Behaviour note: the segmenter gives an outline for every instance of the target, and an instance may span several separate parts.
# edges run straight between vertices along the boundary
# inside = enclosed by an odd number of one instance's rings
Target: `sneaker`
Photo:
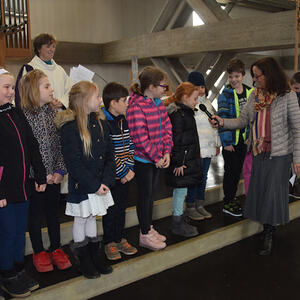
[[[166,243],[159,240],[153,232],[149,231],[148,234],[144,234],[140,233],[139,240],[139,244],[141,247],[148,248],[148,249],[156,251],[157,250],[161,250],[165,248],[166,247]]]
[[[37,254],[33,254],[33,264],[38,272],[47,272],[52,271],[54,270],[49,253],[45,251],[43,251]]]
[[[124,238],[123,237],[120,243],[116,243],[117,250],[120,252],[125,254],[126,255],[133,255],[137,253],[137,249],[128,243],[128,241]]]
[[[204,206],[204,200],[196,200],[195,205],[195,207],[199,214],[203,215],[205,219],[206,218],[212,218],[212,214],[205,209]]]
[[[3,290],[13,297],[25,297],[30,296],[31,293],[29,289],[26,287],[24,282],[22,282],[18,276],[14,276],[14,277],[5,278],[4,276],[2,279],[1,286]]]
[[[150,232],[151,232],[155,235],[157,239],[163,242],[167,241],[166,240],[166,236],[159,234],[154,228],[152,224],[150,227]]]
[[[195,205],[193,202],[192,204],[188,203],[186,205],[186,209],[185,213],[187,217],[188,217],[192,220],[197,220],[195,221],[203,220],[206,218],[198,212],[195,207]]]
[[[112,242],[113,243],[106,244],[104,248],[105,253],[107,257],[107,259],[112,260],[116,260],[121,259],[121,256],[118,250],[117,245],[116,243]]]
[[[19,280],[23,282],[29,291],[33,291],[39,288],[39,283],[28,275],[24,269],[23,270],[17,273]]]
[[[65,254],[63,250],[60,248],[59,248],[54,251],[50,253],[50,257],[53,264],[54,265],[60,270],[64,270],[70,268],[72,265],[69,259],[67,254]]]
[[[241,217],[243,215],[241,206],[240,205],[238,202],[231,201],[230,203],[224,204],[223,211],[225,213],[235,217]]]

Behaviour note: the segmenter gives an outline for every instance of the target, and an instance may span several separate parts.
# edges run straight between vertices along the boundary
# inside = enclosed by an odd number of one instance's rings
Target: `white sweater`
[[[212,157],[216,155],[216,147],[220,147],[221,144],[217,129],[212,127],[208,120],[208,116],[202,111],[198,107],[198,111],[195,112],[195,117],[197,128],[199,138],[201,155],[202,158]],[[198,100],[199,104],[204,104],[209,112],[212,114],[215,114],[215,111],[210,101],[203,97],[199,97]]]
[[[47,64],[36,55],[35,55],[32,60],[27,64],[31,65],[34,69],[38,69],[44,72],[47,76],[54,91],[54,97],[62,102],[65,107],[69,107],[69,101],[68,94],[73,84],[71,80],[62,67],[56,63],[53,59],[51,60],[52,64],[51,65]],[[24,69],[23,77],[26,73],[25,67]]]

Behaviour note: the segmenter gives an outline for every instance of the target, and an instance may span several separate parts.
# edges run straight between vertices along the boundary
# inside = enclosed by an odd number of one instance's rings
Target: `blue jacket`
[[[114,152],[106,121],[101,121],[104,133],[102,137],[101,129],[96,118],[96,114],[92,113],[89,115],[88,126],[91,137],[91,156],[87,157],[83,152],[83,144],[79,132],[75,115],[68,110],[59,113],[56,122],[57,126],[61,128],[61,135],[62,151],[69,175],[68,184],[69,193],[67,198],[67,202],[75,203],[79,203],[84,200],[88,199],[88,195],[97,192],[101,184],[104,184],[110,188],[113,186],[115,179],[115,169]]]
[[[218,98],[218,110],[217,114],[222,118],[232,119],[234,118],[238,118],[240,114],[239,107],[238,97],[236,91],[229,85],[224,89],[222,93]],[[240,129],[234,130],[219,128],[219,133],[221,141],[223,146],[237,145],[240,135]],[[247,86],[243,84],[243,86],[246,90],[246,94],[247,100],[253,89],[252,89]],[[243,139],[246,140],[248,136],[249,132],[249,126],[246,131],[243,135]]]
[[[117,179],[120,179],[127,175],[130,170],[134,171],[134,161],[133,157],[134,151],[134,146],[131,140],[129,132],[128,123],[124,115],[120,115],[116,117],[104,108],[102,108],[108,123],[109,132],[111,137],[114,148],[116,168],[116,175]]]

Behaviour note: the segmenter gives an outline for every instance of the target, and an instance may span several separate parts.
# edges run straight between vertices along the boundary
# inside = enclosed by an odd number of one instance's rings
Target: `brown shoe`
[[[123,237],[120,243],[116,243],[116,246],[119,252],[124,253],[126,255],[133,255],[137,253],[137,249],[128,243],[128,241],[124,238]]]
[[[105,246],[104,250],[107,257],[107,259],[112,260],[116,260],[121,259],[121,256],[118,250],[116,243],[112,242],[113,243],[110,243],[106,245]]]

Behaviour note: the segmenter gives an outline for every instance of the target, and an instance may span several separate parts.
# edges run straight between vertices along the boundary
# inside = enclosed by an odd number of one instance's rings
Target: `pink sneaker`
[[[166,243],[162,242],[159,240],[157,238],[153,233],[149,231],[148,234],[144,234],[140,233],[139,240],[139,245],[142,247],[147,248],[154,251],[163,249],[166,247]]]
[[[160,234],[154,229],[153,225],[151,225],[150,228],[150,232],[152,232],[156,237],[159,241],[164,242],[166,241],[166,237],[165,236]]]

